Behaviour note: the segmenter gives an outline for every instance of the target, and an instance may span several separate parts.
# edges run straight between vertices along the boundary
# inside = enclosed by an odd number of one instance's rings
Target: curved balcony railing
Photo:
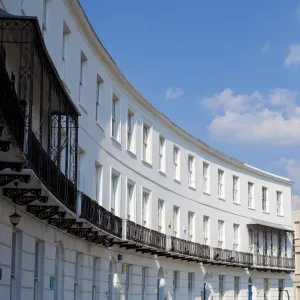
[[[219,248],[213,248],[213,253],[212,260],[228,263],[240,264],[245,265],[249,265],[253,264],[253,254],[231,250]]]
[[[129,220],[127,220],[127,225],[126,236],[127,240],[129,240],[152,247],[153,247],[160,250],[165,250],[166,244],[166,238],[165,234],[163,234],[154,230],[150,230],[150,229],[135,223]]]
[[[167,251],[174,252],[180,254],[199,258],[204,259],[209,259],[210,257],[210,247],[205,245],[203,245],[182,239],[171,236],[172,237],[168,237],[167,247]]]
[[[271,267],[278,268],[293,269],[294,267],[294,259],[292,258],[284,257],[280,257],[268,255],[259,254],[255,254],[254,257],[254,263],[252,263],[256,266],[263,267]]]
[[[122,237],[122,219],[116,216],[101,206],[96,202],[80,191],[81,201],[81,213],[80,217],[86,220],[95,226],[105,231],[106,232],[116,236],[120,238]]]

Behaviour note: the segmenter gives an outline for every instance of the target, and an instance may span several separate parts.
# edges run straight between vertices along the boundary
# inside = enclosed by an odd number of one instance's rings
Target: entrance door
[[[248,300],[252,300],[252,283],[248,283]]]

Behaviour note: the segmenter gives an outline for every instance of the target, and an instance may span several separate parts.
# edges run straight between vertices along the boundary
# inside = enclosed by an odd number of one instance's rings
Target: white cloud
[[[300,44],[293,44],[289,46],[289,53],[286,59],[285,60],[285,65],[286,67],[297,66],[300,64]]]
[[[176,99],[182,96],[184,93],[183,89],[176,87],[178,88],[168,88],[166,91],[165,96],[165,100],[167,101]]]
[[[289,178],[294,182],[293,186],[296,190],[300,191],[300,182],[299,178],[300,170],[300,161],[298,160],[293,159],[289,158],[284,158],[284,157],[279,160],[276,163],[283,168],[288,177]]]
[[[269,41],[266,41],[264,45],[261,50],[263,53],[267,52],[270,48],[271,45]]]
[[[260,143],[267,144],[285,145],[300,144],[300,106],[297,106],[296,101],[298,93],[283,89],[276,89],[269,91],[265,96],[257,91],[251,94],[239,94],[235,95],[231,89],[226,89],[220,93],[200,100],[201,105],[208,109],[212,110],[214,116],[208,127],[208,129],[212,136],[220,140],[224,140],[234,142],[242,142],[259,144]]]

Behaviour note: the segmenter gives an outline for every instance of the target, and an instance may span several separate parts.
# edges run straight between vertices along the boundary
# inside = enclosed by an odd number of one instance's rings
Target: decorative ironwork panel
[[[0,174],[0,186],[4,186],[12,182],[13,181],[18,180],[25,183],[29,183],[30,181],[30,175],[25,175],[19,174],[13,175],[15,174]]]

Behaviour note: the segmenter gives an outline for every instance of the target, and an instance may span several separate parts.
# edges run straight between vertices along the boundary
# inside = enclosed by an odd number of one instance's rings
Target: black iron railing
[[[108,233],[109,233],[121,238],[122,236],[122,219],[116,216],[101,206],[96,202],[83,193],[80,193],[81,199],[81,218],[85,219],[92,224]]]
[[[150,229],[135,223],[129,220],[127,220],[127,225],[126,236],[127,240],[129,240],[145,245],[161,250],[165,250],[166,244],[166,236],[163,234],[154,230],[150,230]]]
[[[254,265],[264,267],[287,268],[285,269],[294,269],[294,258],[280,257],[267,255],[259,254],[255,254],[254,257]]]
[[[76,211],[77,190],[75,185],[63,174],[45,151],[34,134],[30,128],[28,131],[28,151],[27,158],[30,166],[42,182],[53,195],[63,204],[73,212],[75,213]]]
[[[249,265],[253,264],[253,254],[250,253],[240,252],[232,250],[225,249],[219,248],[213,248],[213,254],[212,258],[213,260],[223,262],[236,264]]]
[[[169,251],[185,255],[190,256],[196,257],[204,259],[209,259],[210,257],[210,247],[205,245],[203,245],[189,241],[171,236],[169,240]]]
[[[23,151],[24,141],[24,135],[25,121],[21,106],[18,97],[15,92],[14,85],[11,81],[5,67],[4,58],[0,56],[0,109],[1,115],[3,119],[7,125],[13,136],[19,148]]]

